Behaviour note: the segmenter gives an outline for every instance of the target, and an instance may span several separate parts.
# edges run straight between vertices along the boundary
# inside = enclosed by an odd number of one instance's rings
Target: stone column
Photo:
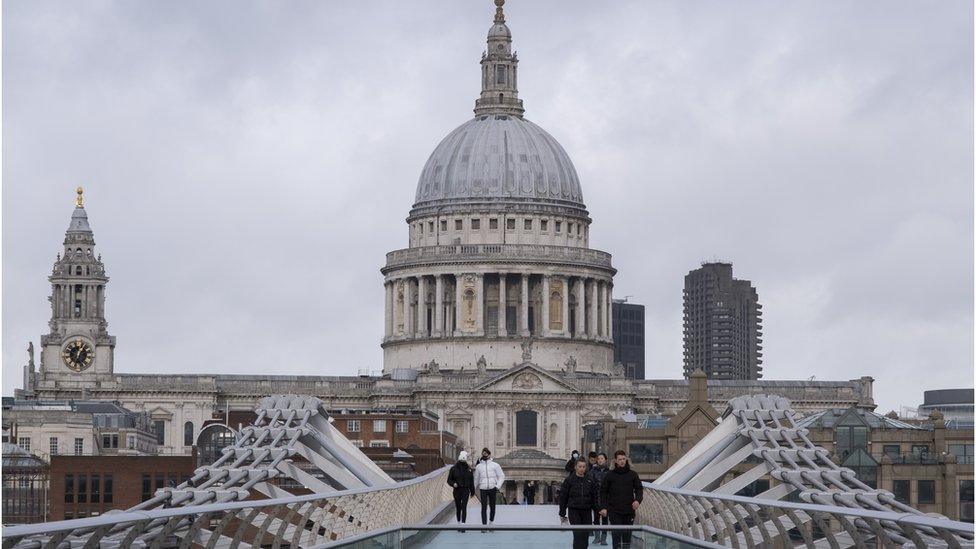
[[[575,310],[575,317],[576,329],[573,335],[575,338],[585,337],[585,302],[586,304],[584,278],[578,278],[576,282],[576,286],[577,306]]]
[[[613,331],[612,302],[613,304],[612,295],[612,284],[608,282],[606,289],[606,300],[607,304],[606,311],[606,330],[608,339],[613,340]]]
[[[598,333],[597,326],[597,314],[598,310],[597,291],[597,281],[594,279],[589,279],[589,288],[590,292],[589,301],[590,311],[588,327],[588,334],[591,339],[596,339]]]
[[[506,281],[507,273],[503,272],[499,272],[499,296],[497,322],[498,322],[498,336],[503,337],[507,337],[507,279]]]
[[[415,317],[412,310],[413,294],[413,285],[411,278],[404,278],[404,310],[403,312],[405,316],[404,329],[404,335],[409,338],[413,337],[415,333]]]
[[[443,284],[443,275],[437,274],[439,275],[435,275],[435,304],[434,323],[432,337],[442,337],[445,332],[443,295],[444,291]]]
[[[427,319],[426,290],[426,278],[422,275],[418,277],[418,294],[416,319],[416,326],[415,337],[419,338],[423,338],[427,336]]]
[[[484,336],[485,332],[484,321],[485,313],[486,309],[485,304],[485,293],[484,274],[476,274],[476,319],[475,328],[478,336]]]
[[[388,282],[384,282],[385,292],[385,337],[387,338],[391,337],[393,330],[392,318],[393,300],[393,290],[392,283]]]
[[[606,301],[605,283],[602,281],[597,281],[598,289],[598,299],[597,303],[598,307],[598,335],[606,337],[605,317]]]
[[[563,277],[562,305],[562,319],[563,333],[564,337],[570,337],[569,310],[570,299],[569,301],[570,284],[569,277]]]
[[[397,286],[401,283],[398,279],[395,279],[390,282],[393,290],[392,328],[392,337],[398,337],[400,333],[399,330],[399,326],[402,321],[401,317],[402,313],[399,307],[398,296],[399,294]]]
[[[454,335],[459,336],[461,335],[461,331],[458,326],[457,321],[461,319],[462,315],[462,284],[461,286],[462,277],[461,273],[455,273],[455,313],[453,325]]]
[[[549,299],[550,301],[549,291],[550,293],[549,275],[545,274],[544,273],[542,281],[543,282],[542,289],[542,323],[543,325],[540,334],[544,337],[548,336],[550,332],[550,320],[549,316],[550,310],[550,306]]]
[[[521,291],[520,324],[519,330],[522,337],[527,337],[530,335],[528,318],[529,288],[529,274],[523,273],[521,277],[520,287]]]

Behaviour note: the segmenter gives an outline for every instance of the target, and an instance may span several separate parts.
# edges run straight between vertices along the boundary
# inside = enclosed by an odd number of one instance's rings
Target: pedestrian
[[[574,472],[575,464],[579,459],[580,454],[577,450],[573,450],[570,457],[564,467],[565,470],[568,476]]]
[[[592,451],[588,453],[588,460],[587,473],[596,465],[598,453],[594,451]]]
[[[630,468],[626,453],[622,449],[615,452],[614,466],[604,477],[601,486],[600,505],[601,509],[600,514],[609,518],[610,525],[633,525],[637,509],[642,501],[643,493],[643,487],[637,474]],[[613,548],[629,548],[632,531],[612,531]]]
[[[523,494],[524,500],[527,505],[533,505],[537,488],[536,481],[531,480],[526,482],[523,488]]]
[[[491,452],[486,446],[482,451],[482,456],[475,468],[474,475],[474,485],[480,492],[481,513],[482,525],[493,524],[496,510],[496,500],[498,492],[505,480],[505,476],[500,466],[491,459]],[[490,506],[490,518],[488,512]]]
[[[567,510],[568,512],[568,522],[573,525],[592,525],[593,495],[595,491],[591,483],[592,479],[586,475],[587,461],[583,460],[578,460],[572,473],[563,481],[559,503],[559,516],[564,524],[567,520]],[[573,530],[573,549],[584,549],[588,547],[589,530]]]
[[[456,513],[456,518],[458,523],[466,523],[467,509],[468,500],[474,493],[474,487],[473,470],[467,462],[468,456],[467,452],[462,450],[459,454],[457,462],[453,465],[448,474],[447,483],[452,487]]]
[[[591,479],[591,483],[594,489],[593,525],[605,525],[609,523],[608,518],[600,515],[600,489],[604,478],[609,471],[607,455],[601,451],[597,456],[595,465],[589,470],[588,475]],[[607,535],[607,530],[595,530],[594,540],[594,544],[607,545],[606,539]]]

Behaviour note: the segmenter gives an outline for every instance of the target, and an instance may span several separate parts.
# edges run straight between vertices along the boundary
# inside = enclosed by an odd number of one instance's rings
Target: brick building
[[[50,521],[97,516],[113,509],[127,509],[149,499],[157,489],[178,484],[188,479],[196,467],[195,455],[177,456],[168,455],[126,456],[88,456],[56,455],[51,458],[50,475]]]
[[[438,416],[430,411],[407,410],[334,410],[329,412],[334,421],[333,425],[354,444],[363,448],[383,448],[402,449],[408,452],[419,450],[438,450],[445,460],[453,460],[460,450],[457,446],[457,438],[452,432],[438,430]]]

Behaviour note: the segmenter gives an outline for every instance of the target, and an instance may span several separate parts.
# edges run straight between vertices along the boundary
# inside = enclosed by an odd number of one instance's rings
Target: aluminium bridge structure
[[[212,464],[198,468],[188,481],[176,487],[158,489],[152,498],[128,510],[81,519],[2,528],[3,549],[187,548],[318,547],[337,546],[378,533],[410,530],[416,539],[412,546],[423,546],[423,536],[444,527],[430,525],[453,501],[445,467],[409,481],[395,482],[333,427],[321,400],[310,396],[282,395],[261,399],[254,424],[241,430],[237,440]],[[792,547],[973,547],[973,525],[927,515],[896,500],[890,492],[874,489],[859,481],[851,470],[832,463],[826,450],[811,443],[803,421],[782,397],[759,395],[733,399],[716,427],[653,483],[644,483],[644,499],[636,518],[644,532],[671,532],[671,546]],[[774,479],[770,489],[754,497],[735,496],[741,489],[763,476]],[[309,493],[295,496],[285,488],[296,483]],[[299,456],[308,462],[300,466],[292,459]],[[503,524],[487,530],[514,528]],[[474,536],[466,545],[478,546]]]

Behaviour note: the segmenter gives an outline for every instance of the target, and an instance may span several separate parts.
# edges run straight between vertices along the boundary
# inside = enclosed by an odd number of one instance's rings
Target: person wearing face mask
[[[500,466],[491,459],[491,451],[487,448],[483,448],[481,458],[474,471],[474,485],[479,491],[481,507],[482,525],[493,523],[495,516],[497,495],[505,480],[505,476]],[[488,513],[490,507],[490,519]]]
[[[568,475],[573,474],[575,467],[575,463],[580,459],[580,454],[577,450],[573,450],[570,458],[565,465],[564,469]]]
[[[453,489],[453,493],[456,512],[456,518],[458,523],[466,523],[466,515],[468,501],[469,497],[473,497],[474,489],[473,471],[467,462],[468,455],[466,451],[461,451],[458,457],[458,461],[453,465],[449,472],[447,482]]]

